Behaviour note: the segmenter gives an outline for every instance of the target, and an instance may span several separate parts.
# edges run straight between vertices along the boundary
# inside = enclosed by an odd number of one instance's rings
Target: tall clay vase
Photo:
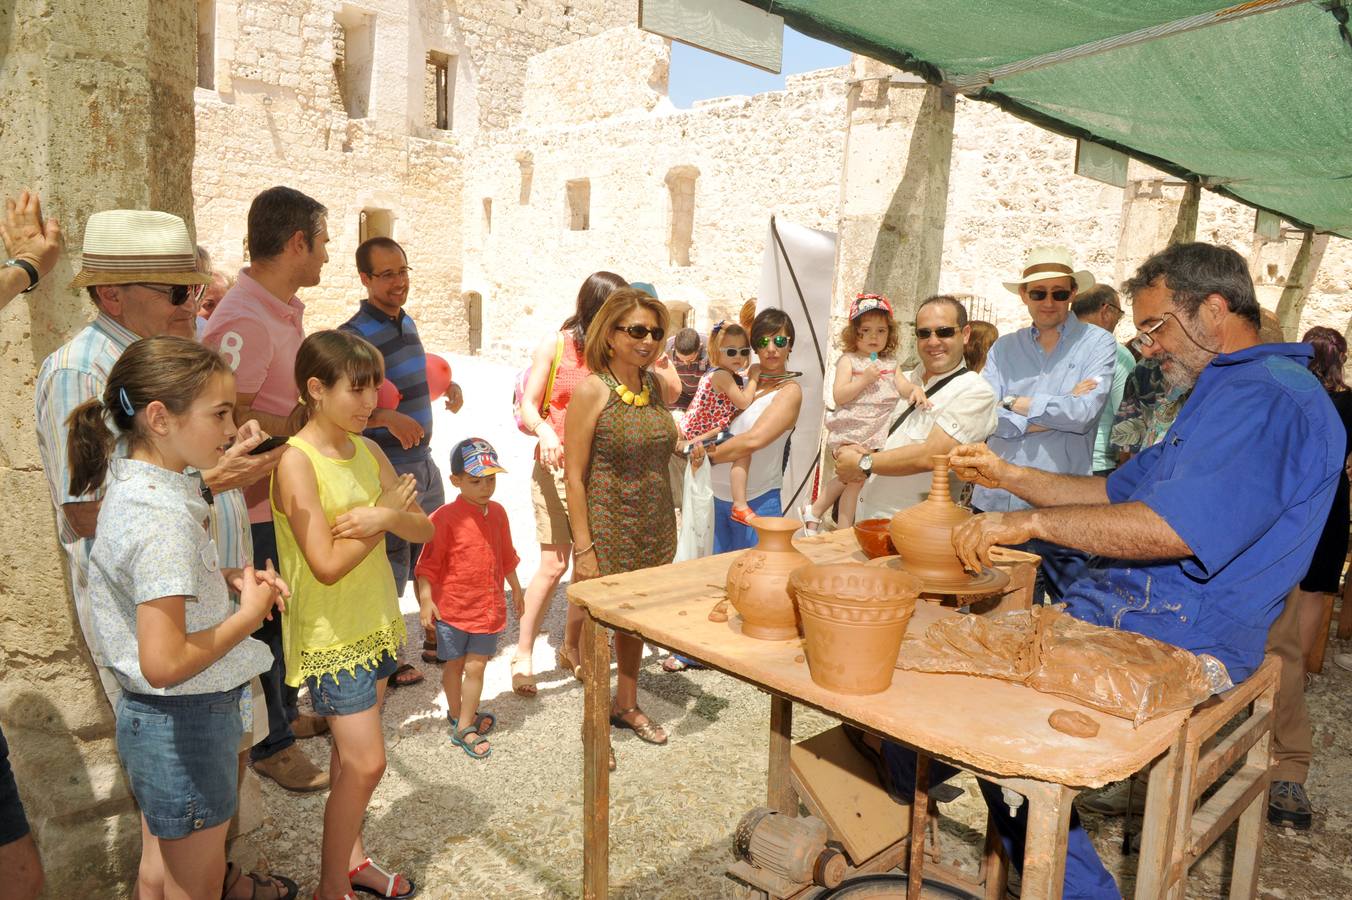
[[[896,513],[891,519],[889,530],[904,569],[930,584],[963,584],[971,579],[953,549],[951,536],[954,527],[972,517],[972,512],[956,505],[950,497],[948,459],[946,455],[934,455],[931,491],[926,500]]]
[[[787,589],[789,574],[795,569],[808,564],[810,560],[792,546],[791,537],[802,525],[800,521],[779,517],[756,517],[751,524],[758,534],[758,545],[746,551],[733,562],[729,570],[726,583],[727,597],[742,619],[742,633],[749,637],[765,640],[784,640],[796,638],[798,634],[797,614]]]
[[[839,693],[860,695],[882,692],[892,683],[900,646],[922,587],[920,579],[908,573],[884,567],[857,564],[809,565],[795,571],[789,580],[804,625],[806,655],[810,676],[816,684]]]

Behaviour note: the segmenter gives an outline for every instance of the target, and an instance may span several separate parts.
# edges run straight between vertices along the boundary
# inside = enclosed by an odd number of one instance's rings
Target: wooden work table
[[[724,595],[723,584],[736,552],[573,584],[568,589],[569,599],[589,613],[583,632],[584,702],[584,898],[605,898],[608,890],[608,768],[610,690],[607,627],[630,633],[771,693],[768,806],[795,815],[798,803],[788,776],[792,703],[804,704],[1009,787],[1028,798],[1030,815],[1022,884],[1025,898],[1059,897],[1071,801],[1078,791],[1127,778],[1176,746],[1186,711],[1165,715],[1134,730],[1129,722],[1023,686],[975,676],[927,674],[897,670],[891,686],[879,695],[851,696],[824,689],[811,680],[801,640],[765,641],[743,637],[735,610],[726,622],[709,621],[708,613]],[[865,560],[850,531],[796,540],[795,546],[817,564]],[[1055,709],[1082,711],[1101,726],[1093,739],[1074,738],[1051,729],[1046,720]],[[1034,557],[1018,553],[1008,557],[1019,606],[1027,606]],[[957,611],[922,599],[907,630],[915,631]],[[1142,852],[1142,871],[1162,863],[1147,831]]]

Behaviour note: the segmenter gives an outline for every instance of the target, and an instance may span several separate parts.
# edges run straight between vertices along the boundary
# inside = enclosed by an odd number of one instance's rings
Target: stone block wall
[[[39,289],[12,301],[0,315],[0,492],[6,512],[4,546],[0,550],[0,714],[19,786],[47,872],[47,897],[125,897],[133,878],[140,844],[139,819],[116,755],[111,712],[75,622],[46,481],[38,457],[33,425],[34,374],[44,358],[93,317],[87,295],[66,289],[75,272],[85,219],[94,211],[120,207],[158,208],[192,219],[191,163],[193,154],[194,4],[188,0],[133,0],[112,4],[75,0],[54,4],[32,0],[0,0],[0,161],[0,196],[13,196],[26,186],[41,191],[46,211],[62,219],[68,252]]]

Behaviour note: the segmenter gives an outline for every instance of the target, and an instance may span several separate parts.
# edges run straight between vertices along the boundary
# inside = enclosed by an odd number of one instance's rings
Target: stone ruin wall
[[[432,1],[363,0],[360,9],[374,28],[374,49],[366,116],[349,117],[340,83],[345,50],[340,23],[353,21],[353,6],[313,0],[216,3],[214,86],[196,89],[197,150],[193,170],[198,240],[211,251],[216,266],[232,274],[244,264],[247,210],[254,194],[279,182],[304,191],[329,207],[330,257],[320,286],[303,291],[309,330],[335,326],[351,315],[364,292],[353,264],[363,210],[389,211],[393,236],[404,246],[413,270],[412,307],[433,346],[462,349],[469,339],[461,297],[463,247],[462,180],[475,168],[469,156],[480,135],[520,117],[524,100],[527,58],[555,46],[636,18],[634,3],[611,0],[468,2],[456,6]],[[427,53],[442,53],[454,61],[450,130],[438,130],[429,117]]]

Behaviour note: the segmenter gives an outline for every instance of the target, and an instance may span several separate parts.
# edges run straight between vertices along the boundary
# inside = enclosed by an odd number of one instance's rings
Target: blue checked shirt
[[[79,536],[63,513],[64,504],[101,501],[105,492],[103,486],[85,495],[71,495],[67,447],[69,414],[85,401],[102,397],[113,365],[138,336],[103,313],[44,360],[35,383],[35,416],[38,444],[55,511],[60,541],[67,554],[71,585],[78,619],[89,648],[99,666],[107,663],[92,630],[87,576],[93,541]],[[222,567],[240,567],[252,557],[251,539],[247,527],[247,510],[242,491],[235,490],[218,495],[212,508],[211,533],[216,542]]]
[[[1051,355],[1044,352],[1038,342],[1038,328],[1031,326],[999,338],[992,347],[982,372],[1000,400],[1010,396],[1031,396],[1031,404],[1027,416],[999,407],[996,431],[986,442],[995,453],[1009,462],[1059,474],[1090,475],[1098,420],[1112,388],[1117,346],[1111,333],[1080,321],[1071,313],[1058,329],[1061,336]],[[1028,504],[1006,491],[977,486],[973,490],[972,505],[984,511],[1005,511],[1028,508]],[[1072,387],[1087,378],[1097,378],[1097,387],[1082,396],[1071,396]],[[1049,430],[1029,433],[1030,425],[1039,425]]]

